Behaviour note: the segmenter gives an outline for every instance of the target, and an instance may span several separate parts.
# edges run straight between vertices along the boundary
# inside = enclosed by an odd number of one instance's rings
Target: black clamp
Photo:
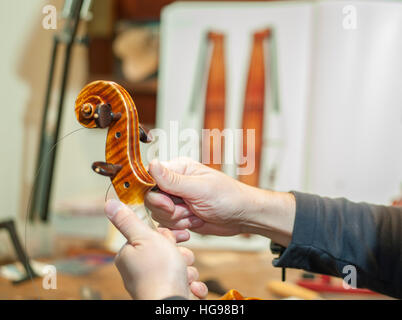
[[[278,254],[278,257],[274,259],[274,261],[280,258],[283,253],[284,252],[286,248],[278,244],[271,241],[270,245],[270,249],[273,254]],[[282,281],[285,281],[286,277],[286,268],[283,267],[282,270]]]

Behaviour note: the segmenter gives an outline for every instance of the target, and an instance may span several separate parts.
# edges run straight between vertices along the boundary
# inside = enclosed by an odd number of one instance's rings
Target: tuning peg
[[[113,164],[104,162],[94,162],[92,165],[92,169],[97,173],[101,175],[110,177],[111,178],[115,177],[118,172],[122,169],[122,166],[117,164]]]
[[[139,124],[140,137],[140,141],[144,143],[149,143],[153,141],[153,138],[148,129],[141,124]]]
[[[104,128],[108,127],[113,121],[117,121],[121,118],[121,114],[120,112],[116,113],[111,112],[111,105],[109,104],[99,104],[96,108],[93,117],[97,126],[97,127]]]

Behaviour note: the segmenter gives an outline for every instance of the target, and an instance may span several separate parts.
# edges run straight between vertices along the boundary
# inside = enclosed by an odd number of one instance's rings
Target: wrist
[[[250,189],[248,193],[249,199],[242,222],[240,227],[242,232],[262,235],[271,239],[275,242],[286,247],[288,246],[291,240],[296,211],[296,201],[294,195],[286,192],[279,192],[255,188],[247,186]]]
[[[144,287],[139,286],[136,291],[142,294],[138,294],[132,295],[134,299],[143,300],[160,300],[172,297],[181,297],[185,299],[189,299],[189,292],[188,288],[185,288],[181,286],[178,287],[170,284],[162,284],[152,285],[152,287],[149,283]]]

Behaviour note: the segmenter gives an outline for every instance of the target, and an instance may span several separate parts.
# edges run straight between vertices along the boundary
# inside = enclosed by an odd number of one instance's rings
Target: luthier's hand
[[[161,163],[154,159],[149,165],[149,171],[162,192],[148,192],[145,198],[145,205],[152,211],[152,215],[162,226],[170,228],[174,233],[178,241],[184,241],[189,239],[188,229],[203,234],[210,234],[226,236],[242,233],[258,233],[272,238],[275,242],[287,246],[291,239],[295,210],[295,200],[292,194],[259,189],[244,184],[220,172],[188,158],[181,158]]]
[[[132,210],[120,202],[114,199],[108,201],[105,206],[105,211],[109,219],[126,238],[127,242],[118,253],[115,260],[116,265],[122,277],[126,289],[134,299],[162,299],[172,296],[191,297],[191,293],[199,298],[205,298],[208,292],[207,288],[204,283],[198,281],[198,270],[191,266],[195,260],[192,252],[185,248],[176,246],[176,240],[173,234],[168,229],[160,228],[157,233],[141,221]]]

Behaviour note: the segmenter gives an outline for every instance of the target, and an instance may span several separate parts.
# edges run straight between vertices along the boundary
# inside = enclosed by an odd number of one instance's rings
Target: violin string
[[[110,183],[106,191],[105,198],[105,203],[106,203],[108,199],[107,198],[109,192],[112,185],[112,183]]]
[[[157,227],[153,219],[152,218],[152,214],[150,210],[144,205],[145,210],[146,212],[146,216],[149,224],[152,229],[157,231]]]
[[[151,216],[152,216],[152,214],[150,210],[144,205],[145,211],[146,211],[146,215],[145,215],[149,225],[152,229],[157,230],[157,227]],[[108,198],[108,194],[112,185],[112,183],[110,183],[107,189],[105,196],[105,203],[107,202]],[[134,208],[133,211],[135,211]]]
[[[83,127],[74,130],[68,133],[55,142],[53,146],[48,150],[39,166],[37,171],[35,174],[30,193],[28,200],[28,202],[25,216],[24,233],[24,250],[26,254],[26,259],[25,263],[27,272],[28,272],[28,276],[34,285],[33,276],[29,267],[29,262],[30,260],[27,248],[27,226],[28,216],[32,202],[33,190],[42,168],[45,163],[45,162],[50,154],[60,142],[69,136],[83,129],[86,129]]]

